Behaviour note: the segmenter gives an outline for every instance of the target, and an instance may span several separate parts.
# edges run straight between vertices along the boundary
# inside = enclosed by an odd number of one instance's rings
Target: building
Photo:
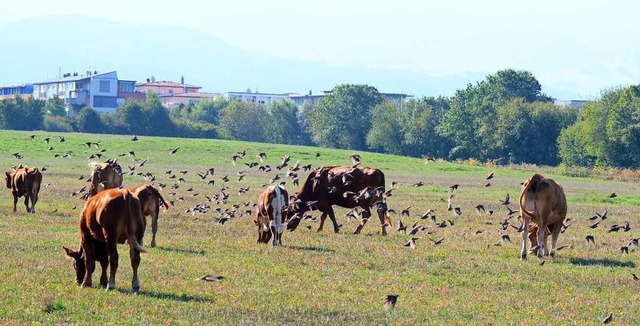
[[[159,96],[170,96],[175,94],[186,93],[197,93],[201,88],[200,86],[190,85],[184,83],[184,77],[181,78],[181,83],[174,82],[170,81],[156,81],[154,77],[152,77],[145,83],[135,84],[135,91],[143,93],[151,93],[155,94]]]
[[[290,98],[291,93],[280,94],[252,92],[249,88],[246,92],[230,92],[220,93],[216,95],[229,101],[238,100],[244,102],[248,102],[268,105],[268,104]]]
[[[199,102],[204,99],[212,99],[217,95],[213,93],[201,92],[189,92],[187,93],[181,93],[170,95],[158,96],[162,103],[166,108],[171,109],[177,107],[181,105],[195,104]]]
[[[84,75],[67,73],[60,78],[36,83],[33,84],[33,97],[37,99],[48,100],[56,96],[64,101],[68,107],[79,106],[88,106],[99,112],[114,113],[119,105],[123,103],[127,95],[131,93],[131,84],[135,85],[135,81],[119,81],[117,75],[116,71],[102,73],[87,71]],[[71,110],[69,112],[73,114]]]
[[[293,94],[289,95],[289,97],[297,106],[301,107],[307,102],[315,106],[320,100],[331,93],[331,91],[325,91],[320,94],[312,94],[310,90],[309,95]],[[390,101],[396,103],[403,103],[405,100],[414,96],[402,93],[379,93],[382,97],[382,98]]]
[[[583,100],[563,100],[553,99],[554,104],[558,106],[566,106],[571,107],[575,109],[582,109],[584,105],[591,101]]]
[[[28,97],[32,96],[33,92],[33,84],[24,84],[22,85],[0,86],[0,100],[8,98],[12,98],[16,96],[24,97]]]

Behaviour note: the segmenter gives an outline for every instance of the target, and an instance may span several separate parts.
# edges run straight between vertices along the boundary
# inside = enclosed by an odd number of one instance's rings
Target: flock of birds
[[[240,184],[252,170],[260,174],[268,174],[262,187],[274,184],[285,185],[290,179],[292,186],[299,187],[300,177],[299,173],[312,171],[312,164],[302,165],[299,159],[291,165],[291,155],[284,155],[276,166],[272,167],[267,163],[268,155],[264,152],[257,153],[252,161],[245,150],[238,151],[230,157],[230,163],[235,167],[243,167],[232,175],[228,174],[217,176],[215,167],[193,173],[188,170],[167,170],[159,176],[152,172],[141,171],[150,158],[139,159],[134,150],[118,154],[119,158],[129,156],[134,164],[125,166],[128,170],[123,170],[123,174],[140,177],[142,181],[155,184],[160,190],[165,190],[172,207],[188,201],[188,197],[201,198],[196,205],[184,208],[184,213],[191,214],[196,220],[201,215],[215,212],[216,216],[212,219],[217,223],[223,224],[242,216],[252,216],[255,211],[255,198],[246,197],[251,188]],[[445,243],[445,236],[435,236],[437,229],[456,227],[456,218],[463,216],[463,208],[456,204],[461,185],[456,183],[449,186],[449,194],[442,210],[450,214],[450,218],[439,218],[436,209],[430,208],[418,215],[418,219],[410,225],[405,224],[405,220],[411,218],[414,209],[410,206],[398,211],[389,207],[386,214],[394,215],[397,219],[396,232],[401,232],[410,237],[403,245],[410,249],[416,249],[418,240],[426,238],[434,247]],[[492,246],[499,246],[512,242],[508,233],[510,229],[522,232],[518,211],[511,208],[510,195],[506,194],[505,198],[497,200],[497,207],[481,203],[473,206],[473,211],[480,217],[486,217],[504,213],[497,224],[498,239]],[[87,156],[87,160],[101,160],[107,151],[99,142],[88,141],[83,144],[86,148],[95,150]],[[187,175],[195,175],[198,181],[210,186],[221,185],[217,190],[206,194],[197,192],[187,179]],[[605,210],[590,217],[590,229],[598,228],[610,215]],[[611,224],[606,232],[630,232],[631,226],[628,221],[621,224]],[[623,255],[638,248],[638,238],[630,238],[629,242],[619,248]],[[386,311],[393,310],[399,295],[390,295],[384,296],[384,307]],[[381,194],[385,204],[400,184],[396,182],[391,182],[391,187]],[[344,215],[348,220],[360,218],[361,210],[357,207],[350,210]],[[71,193],[72,197],[87,198],[87,187],[83,186]],[[221,282],[225,277],[212,275],[205,275],[197,280]],[[477,235],[490,231],[482,229],[466,229],[462,236]],[[76,155],[71,149],[63,152],[54,153],[54,157],[68,158]],[[362,164],[361,155],[355,154],[350,157],[353,168]],[[587,247],[596,246],[594,234],[586,234],[585,239]],[[53,142],[49,136],[42,139],[50,153],[55,150]],[[492,172],[482,181],[483,187],[490,187],[495,174]],[[562,234],[575,223],[575,219],[567,218],[562,229]],[[180,145],[166,151],[170,156],[179,152]],[[308,213],[301,220],[315,222],[316,218]],[[426,186],[422,180],[411,184],[412,188]],[[25,158],[22,153],[16,152],[11,155],[18,160]],[[240,200],[232,200],[232,191],[234,187]],[[487,220],[485,225],[496,225],[495,220]],[[66,141],[64,136],[58,136],[58,144]],[[88,177],[82,174],[77,179],[89,181]],[[130,140],[134,143],[140,139],[135,134]],[[560,246],[557,250],[574,247],[572,245]],[[425,156],[425,164],[435,160]],[[607,197],[616,198],[617,194],[613,193]],[[125,183],[133,184],[132,181],[125,179]],[[232,180],[236,181],[237,186],[232,186]],[[47,167],[42,167],[41,171],[47,171]],[[45,183],[44,188],[49,187],[50,183]],[[315,158],[319,157],[321,153],[316,153]],[[637,276],[633,274],[633,279],[638,280]],[[311,229],[311,225],[307,225],[306,229]],[[78,206],[73,204],[72,210]],[[34,133],[30,138],[35,139]]]

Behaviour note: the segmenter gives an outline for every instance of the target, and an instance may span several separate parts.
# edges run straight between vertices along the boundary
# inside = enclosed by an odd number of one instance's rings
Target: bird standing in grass
[[[386,295],[383,301],[383,305],[385,312],[390,312],[394,310],[398,299],[399,295],[395,294],[390,294]]]

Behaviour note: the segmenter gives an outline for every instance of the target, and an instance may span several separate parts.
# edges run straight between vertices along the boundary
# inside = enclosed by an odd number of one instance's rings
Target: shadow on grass
[[[570,261],[572,264],[582,266],[594,266],[619,267],[626,267],[635,268],[636,264],[631,261],[625,261],[605,259],[593,259],[575,258],[571,258]]]
[[[155,291],[148,291],[143,289],[138,295],[156,299],[169,300],[183,302],[198,302],[213,303],[214,301],[209,298],[201,296],[195,296],[184,294],[167,293],[163,292]],[[120,293],[127,294],[132,294],[131,289],[124,289],[119,288],[117,289]]]
[[[157,246],[156,249],[169,252],[174,252],[186,254],[190,254],[205,255],[206,251],[205,250],[201,250],[187,249],[177,248],[163,247]]]
[[[289,248],[296,250],[302,250],[320,252],[335,252],[335,250],[331,249],[313,246],[286,246]]]

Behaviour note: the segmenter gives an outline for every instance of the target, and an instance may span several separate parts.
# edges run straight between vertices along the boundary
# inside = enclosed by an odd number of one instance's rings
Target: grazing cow
[[[128,189],[108,189],[88,199],[82,211],[79,222],[80,240],[80,248],[78,252],[63,247],[68,256],[74,258],[74,268],[76,272],[76,281],[83,287],[92,287],[92,274],[95,268],[95,261],[99,260],[102,270],[100,285],[110,289],[116,288],[115,277],[118,266],[118,259],[117,244],[129,242],[130,259],[133,271],[132,286],[132,291],[136,293],[140,292],[140,283],[138,277],[138,269],[140,262],[140,253],[146,251],[141,245],[146,225],[141,212],[140,202]],[[111,268],[108,281],[106,274],[107,265]]]
[[[103,163],[95,162],[88,163],[91,169],[91,176],[89,180],[90,184],[89,189],[89,195],[90,197],[95,195],[102,190],[121,187],[123,183],[122,169],[116,160],[110,159]]]
[[[521,258],[526,260],[527,250],[527,239],[530,228],[530,221],[533,221],[537,227],[537,232],[536,244],[538,248],[537,257],[543,257],[546,251],[548,251],[551,257],[555,256],[556,247],[558,235],[560,234],[567,210],[567,203],[563,188],[551,179],[548,179],[539,174],[535,174],[523,183],[520,198],[520,211],[522,218],[522,245]],[[545,250],[547,244],[546,239],[549,232],[551,232],[551,250]]]
[[[35,205],[38,200],[38,196],[42,179],[42,175],[38,168],[19,167],[20,168],[5,172],[6,184],[7,188],[11,189],[14,198],[13,207],[13,211],[17,212],[17,202],[19,197],[23,196],[25,197],[24,202],[27,212],[35,213]],[[31,203],[31,207],[29,207],[29,200]]]
[[[316,208],[322,212],[318,233],[322,230],[327,214],[332,219],[335,233],[340,232],[332,205],[348,208],[359,207],[363,209],[361,222],[353,234],[359,234],[371,215],[370,209],[375,203],[382,228],[382,235],[387,235],[386,229],[391,223],[383,197],[385,190],[385,178],[383,172],[376,168],[344,166],[331,166],[327,167],[321,167],[311,172],[299,191],[290,201],[292,208],[290,216],[296,213],[300,215],[310,209]]]
[[[271,185],[258,196],[257,209],[256,217],[254,221],[258,228],[258,243],[267,243],[273,235],[273,246],[277,246],[282,245],[281,238],[284,228],[284,221],[285,215],[284,211],[287,207],[288,193],[284,187],[280,185]]]
[[[145,217],[151,215],[152,219],[151,223],[152,225],[152,236],[151,247],[156,247],[156,235],[158,226],[157,223],[159,215],[159,210],[160,206],[164,206],[165,210],[170,208],[169,206],[157,189],[150,184],[146,184],[141,186],[135,187],[129,190],[140,200],[143,216]]]

